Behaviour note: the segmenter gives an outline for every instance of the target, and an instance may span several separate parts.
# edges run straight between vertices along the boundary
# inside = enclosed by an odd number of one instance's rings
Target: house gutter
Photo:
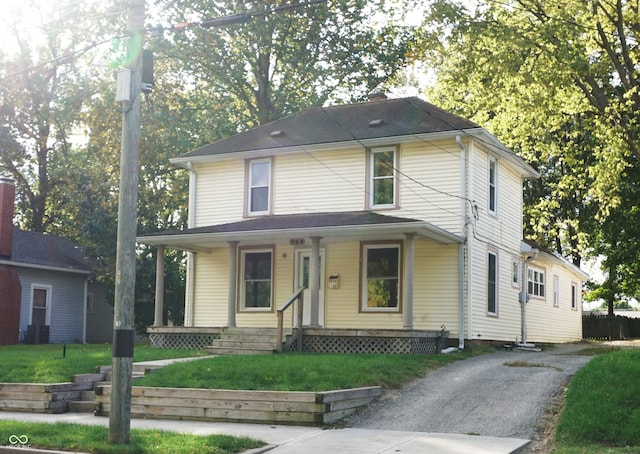
[[[467,205],[466,162],[467,156],[466,149],[463,143],[460,135],[456,135],[456,142],[460,148],[461,154],[461,177],[462,183],[461,187],[462,199],[462,219],[461,232],[463,239],[459,246],[459,335],[459,343],[458,348],[462,350],[465,346],[465,333],[466,329],[465,322],[465,293],[466,271],[466,265],[465,261],[467,242],[466,221],[467,223]]]

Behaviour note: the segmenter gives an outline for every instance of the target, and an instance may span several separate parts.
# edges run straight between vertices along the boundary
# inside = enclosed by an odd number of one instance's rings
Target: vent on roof
[[[380,119],[374,119],[369,122],[369,127],[379,127],[383,125],[384,124],[384,120]]]
[[[280,137],[284,135],[285,134],[283,130],[275,130],[270,133],[270,137],[276,138],[274,137]]]

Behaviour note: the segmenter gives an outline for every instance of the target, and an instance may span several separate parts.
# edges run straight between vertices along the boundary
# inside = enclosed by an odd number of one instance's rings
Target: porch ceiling
[[[346,212],[342,213],[321,213],[267,216],[238,222],[195,228],[178,231],[168,231],[137,237],[139,243],[159,246],[161,245],[175,249],[199,252],[207,252],[214,248],[227,247],[229,241],[238,241],[244,244],[262,243],[319,236],[323,238],[337,241],[356,240],[365,237],[369,239],[403,237],[404,234],[413,233],[421,237],[441,243],[462,243],[462,238],[425,221],[383,215],[371,212]]]

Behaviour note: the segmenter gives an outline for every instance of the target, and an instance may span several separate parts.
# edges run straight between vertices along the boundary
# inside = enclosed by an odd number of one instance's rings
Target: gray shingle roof
[[[481,128],[476,124],[416,97],[409,98],[391,99],[354,104],[340,105],[306,110],[205,146],[182,155],[178,159],[238,152],[321,144],[370,139]]]
[[[91,272],[91,266],[85,259],[80,249],[73,243],[69,240],[62,237],[37,232],[23,231],[14,226],[13,234],[11,262],[27,264],[38,266],[57,268],[80,272]]]

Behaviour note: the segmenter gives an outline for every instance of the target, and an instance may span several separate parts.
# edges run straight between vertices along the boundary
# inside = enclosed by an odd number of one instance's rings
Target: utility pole
[[[129,444],[130,437],[132,366],[134,343],[134,309],[136,257],[135,242],[137,227],[137,211],[141,96],[142,45],[144,32],[145,10],[144,0],[128,0],[127,30],[129,37],[127,48],[127,68],[130,72],[130,78],[123,79],[129,83],[127,99],[120,101],[123,113],[121,145],[119,203],[118,216],[115,289],[113,352],[112,364],[113,368],[110,400],[109,433],[109,442],[113,444]]]

